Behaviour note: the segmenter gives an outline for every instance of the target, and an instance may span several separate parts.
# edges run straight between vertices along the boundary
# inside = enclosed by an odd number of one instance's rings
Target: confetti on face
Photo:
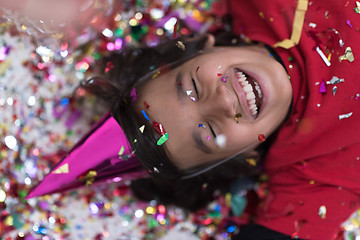
[[[226,82],[226,78],[224,77],[222,77],[221,80],[222,82]]]
[[[327,211],[326,206],[322,205],[323,206],[320,206],[318,213],[319,216],[323,219],[327,218],[326,217],[326,215]]]
[[[221,134],[215,137],[215,141],[216,145],[220,148],[224,148],[226,145],[226,139],[225,135]]]
[[[240,119],[242,117],[241,113],[237,113],[234,117],[234,118],[237,122],[239,117]]]
[[[142,110],[142,113],[147,121],[150,121],[149,118],[146,113],[145,110]]]
[[[154,79],[160,75],[160,71],[158,70],[157,72],[153,74],[152,79]]]
[[[186,91],[187,96],[190,96],[192,92],[192,90],[187,90],[189,91]]]
[[[190,97],[190,99],[194,102],[196,102],[196,98],[194,97]]]
[[[221,73],[217,73],[217,76],[222,76],[222,74]]]
[[[156,122],[153,122],[153,127],[156,132],[160,135],[163,136],[166,132],[163,126],[161,126],[163,125]]]
[[[206,128],[206,126],[202,124],[199,124],[199,127]]]
[[[149,109],[149,106],[146,101],[144,101],[144,105],[146,109]]]
[[[165,143],[168,139],[168,133],[166,133],[157,141],[157,145],[159,145],[159,146]]]
[[[266,138],[264,134],[260,134],[258,135],[258,139],[262,144],[266,139]]]
[[[351,117],[353,113],[354,112],[350,112],[350,113],[339,115],[339,120],[345,119]]]
[[[211,138],[210,136],[207,136],[207,137],[208,142]]]

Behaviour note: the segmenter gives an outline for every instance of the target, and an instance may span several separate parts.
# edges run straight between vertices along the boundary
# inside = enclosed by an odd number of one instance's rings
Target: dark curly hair
[[[145,118],[134,110],[133,103],[133,89],[140,89],[142,85],[156,74],[168,71],[199,55],[204,48],[208,39],[208,34],[195,37],[182,37],[165,41],[154,47],[141,47],[137,48],[131,47],[111,54],[103,59],[100,68],[106,74],[82,82],[82,87],[107,101],[110,105],[110,111],[122,128],[137,158],[145,169],[150,173],[151,178],[138,180],[132,183],[132,189],[137,196],[147,200],[157,199],[165,203],[173,203],[191,210],[197,209],[204,206],[213,196],[215,189],[226,191],[228,183],[242,175],[253,177],[257,175],[257,171],[246,162],[242,156],[227,162],[198,176],[187,179],[182,178],[187,174],[207,166],[201,166],[185,171],[178,170],[167,156],[163,147],[156,144],[158,138]],[[231,34],[217,34],[214,45],[245,45],[238,38]],[[142,134],[138,128],[143,125],[147,126]]]

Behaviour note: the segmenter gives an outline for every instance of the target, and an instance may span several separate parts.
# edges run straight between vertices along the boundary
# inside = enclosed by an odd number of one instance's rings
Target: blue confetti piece
[[[67,98],[63,98],[60,103],[61,105],[65,105],[69,104],[69,99]]]
[[[142,110],[142,113],[148,122],[149,120],[150,122],[149,118],[146,113],[145,110]]]

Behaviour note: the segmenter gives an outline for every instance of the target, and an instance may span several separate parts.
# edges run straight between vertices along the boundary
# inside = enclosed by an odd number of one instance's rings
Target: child
[[[358,130],[359,115],[357,111],[360,89],[354,69],[358,66],[356,58],[359,48],[355,41],[359,26],[356,25],[357,12],[353,2],[318,2],[276,0],[270,1],[230,1],[230,12],[234,19],[233,32],[253,41],[250,45],[235,47],[215,47],[213,38],[209,36],[174,40],[153,48],[134,49],[112,55],[105,60],[106,78],[95,78],[87,82],[84,87],[108,100],[111,104],[112,115],[120,124],[137,158],[155,180],[170,187],[162,194],[170,199],[169,192],[173,192],[173,198],[181,202],[181,196],[191,197],[187,202],[199,202],[204,194],[200,189],[201,181],[212,187],[221,182],[218,176],[231,180],[238,171],[227,168],[225,173],[216,166],[226,160],[256,156],[256,148],[264,148],[262,141],[270,145],[264,156],[265,172],[270,178],[268,195],[259,210],[255,225],[240,230],[239,239],[245,239],[249,231],[252,239],[284,239],[292,237],[306,239],[333,239],[337,237],[341,225],[359,206],[359,181],[357,176],[360,169]],[[193,181],[198,183],[192,185],[180,186]],[[193,189],[193,194],[184,189]]]

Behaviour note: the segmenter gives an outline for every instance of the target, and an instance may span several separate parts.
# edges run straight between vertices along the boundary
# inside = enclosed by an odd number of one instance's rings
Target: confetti
[[[56,169],[53,173],[56,174],[60,174],[69,173],[69,166],[67,162],[66,164],[64,164]]]
[[[329,84],[337,84],[341,82],[344,82],[346,80],[338,78],[337,76],[333,76],[331,80],[326,83]]]
[[[320,206],[318,213],[319,216],[323,219],[327,218],[326,217],[326,215],[327,211],[326,206],[322,205],[323,206]]]
[[[156,132],[161,136],[163,136],[166,132],[162,125],[163,124],[156,123],[158,122],[153,122],[153,127]]]
[[[339,57],[339,60],[340,62],[344,60],[349,60],[347,61],[352,62],[354,61],[354,57],[351,47],[347,47],[345,51],[345,54]]]
[[[316,50],[317,52],[328,67],[332,65],[331,64],[327,58],[321,50],[320,47],[316,47]]]
[[[206,126],[202,124],[199,124],[198,128],[199,127],[206,128]]]
[[[226,82],[226,78],[224,77],[222,77],[221,80],[222,82]]]
[[[256,160],[253,158],[247,158],[245,159],[248,164],[252,166],[256,166]]]
[[[126,147],[122,146],[121,147],[118,154],[119,156],[123,155],[125,148]]]
[[[143,133],[145,128],[145,125],[142,125],[139,129],[141,133]]]
[[[196,102],[196,98],[194,97],[190,97],[190,99],[194,102]]]
[[[298,44],[300,40],[302,30],[304,22],[305,16],[308,6],[308,0],[299,0],[297,6],[294,17],[294,19],[292,27],[292,33],[290,39],[286,39],[275,44],[274,47],[281,47],[287,49],[288,49]]]
[[[345,119],[351,117],[353,113],[354,112],[350,112],[350,113],[339,115],[339,120]]]
[[[154,79],[159,76],[161,72],[158,70],[157,72],[152,75],[152,79]]]
[[[360,14],[360,2],[358,1],[356,1],[356,7],[354,9],[357,14]]]
[[[215,144],[220,148],[224,148],[226,145],[226,136],[222,134],[221,134],[215,137]]]
[[[177,47],[184,51],[185,51],[185,46],[183,42],[179,41],[176,42]]]
[[[166,133],[161,137],[160,138],[157,142],[157,146],[158,144],[159,146],[165,143],[168,139],[168,133]]]
[[[131,99],[132,97],[132,102],[135,102],[137,100],[138,96],[136,92],[136,88],[133,88],[130,94]]]
[[[77,178],[82,182],[85,182],[86,186],[90,186],[94,181],[96,176],[97,176],[97,172],[94,170],[90,170],[84,175],[82,175]]]
[[[337,86],[334,86],[332,90],[333,94],[334,97],[337,91]]]
[[[324,80],[322,80],[322,81],[319,88],[319,93],[326,93],[326,84]]]
[[[149,106],[146,101],[144,101],[144,105],[146,109],[149,109]]]
[[[150,121],[150,120],[145,111],[146,110],[142,110],[142,113],[146,120],[149,121]]]
[[[258,135],[258,139],[261,143],[265,142],[266,139],[264,134],[260,134]]]
[[[350,20],[348,20],[346,21],[348,26],[351,28],[352,28],[352,24],[351,24]]]
[[[187,96],[190,96],[192,92],[192,90],[187,90],[189,91],[186,91]]]

